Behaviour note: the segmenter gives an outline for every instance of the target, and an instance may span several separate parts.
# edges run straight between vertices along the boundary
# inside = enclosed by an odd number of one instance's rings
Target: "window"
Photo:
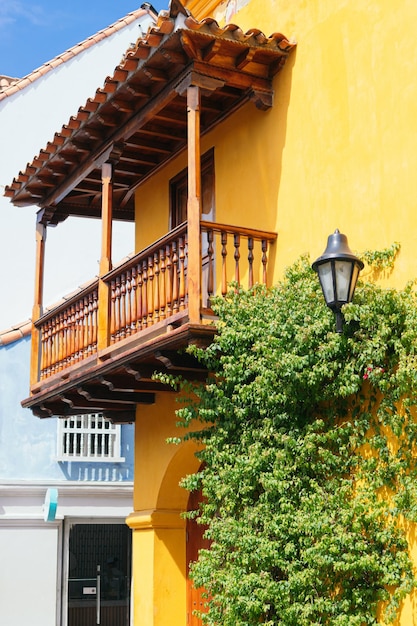
[[[113,424],[100,413],[79,415],[58,420],[58,446],[57,457],[58,461],[111,462],[123,462],[125,458],[120,456],[121,440],[121,426]]]
[[[172,229],[187,220],[187,178],[188,170],[185,169],[170,181],[170,228]],[[202,156],[201,163],[201,186],[202,208],[202,219],[208,221],[214,221],[214,151],[212,149]]]

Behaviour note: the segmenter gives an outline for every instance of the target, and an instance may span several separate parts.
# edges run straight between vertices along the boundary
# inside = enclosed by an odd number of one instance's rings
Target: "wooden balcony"
[[[155,392],[169,389],[152,378],[156,370],[198,378],[207,374],[185,350],[191,342],[206,346],[213,336],[211,297],[226,293],[228,283],[235,281],[245,287],[267,280],[270,244],[277,238],[274,233],[200,221],[203,215],[201,139],[230,118],[232,129],[234,113],[251,102],[262,112],[273,107],[275,75],[281,71],[294,45],[278,32],[267,37],[254,28],[245,34],[234,26],[220,27],[215,20],[196,21],[180,3],[171,2],[168,11],[160,14],[156,24],[129,49],[116,69],[26,168],[6,187],[5,194],[17,206],[38,206],[36,238],[36,274],[33,321],[30,397],[22,403],[40,417],[100,412],[115,421],[134,421],[137,403],[153,402]],[[59,225],[70,216],[101,219],[102,230],[99,278],[57,308],[43,315],[43,283],[47,227]],[[152,179],[158,186],[161,172],[181,154],[187,155],[186,222],[118,267],[112,268],[112,221],[136,221],[142,208],[136,197]],[[226,198],[222,198],[218,206],[226,217]],[[146,230],[149,214],[141,224]]]
[[[190,288],[189,276],[192,272],[188,252],[188,226],[186,222],[100,278],[93,281],[83,290],[39,318],[34,325],[33,350],[37,351],[32,360],[38,370],[33,373],[32,396],[23,403],[40,416],[67,415],[108,409],[115,421],[132,420],[133,405],[139,402],[153,402],[153,393],[165,387],[151,379],[154,371],[168,371],[196,378],[206,375],[199,364],[182,350],[191,342],[209,343],[214,335],[213,314],[210,305],[213,295],[225,295],[231,281],[247,288],[267,281],[269,247],[277,239],[274,233],[209,222],[200,222],[201,248],[200,265],[197,270],[200,276],[200,293],[195,294]],[[192,297],[198,297],[199,320],[192,322],[190,316]]]

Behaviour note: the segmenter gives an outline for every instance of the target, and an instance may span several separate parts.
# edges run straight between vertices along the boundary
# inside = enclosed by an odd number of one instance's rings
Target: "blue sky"
[[[144,0],[77,0],[0,0],[0,74],[19,78],[25,76],[44,63],[76,44],[116,21],[131,11],[139,8]],[[151,3],[158,11],[168,7],[169,0],[155,0]]]

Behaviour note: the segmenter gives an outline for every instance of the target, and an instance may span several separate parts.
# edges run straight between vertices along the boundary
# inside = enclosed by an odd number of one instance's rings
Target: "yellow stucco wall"
[[[415,206],[417,195],[417,153],[413,144],[417,128],[414,30],[417,16],[417,4],[411,1],[401,0],[394,5],[387,0],[315,0],[291,2],[252,0],[239,3],[244,7],[229,19],[245,30],[255,26],[267,34],[278,31],[297,41],[297,47],[283,71],[275,80],[275,106],[249,134],[250,140],[241,148],[251,155],[252,168],[260,168],[263,173],[257,210],[263,203],[268,212],[276,215],[275,227],[279,235],[276,260],[276,276],[301,253],[309,252],[314,260],[324,250],[327,236],[337,227],[348,235],[351,246],[358,251],[389,246],[393,241],[399,241],[403,247],[390,283],[401,286],[415,274],[414,251]],[[221,4],[216,16],[221,22],[233,2]]]
[[[298,42],[284,69],[274,80],[275,102],[271,110],[262,113],[249,103],[203,139],[202,153],[214,145],[216,184],[216,221],[276,231],[279,237],[273,253],[273,281],[278,280],[286,266],[303,253],[310,253],[312,261],[323,252],[328,235],[338,228],[347,235],[352,250],[381,249],[398,240],[402,247],[394,271],[386,280],[391,285],[400,287],[416,275],[417,175],[417,113],[416,45],[417,3],[409,0],[353,0],[232,0],[218,4],[214,16],[223,24],[227,18],[245,30],[256,27],[268,35],[277,30]],[[146,515],[150,516],[149,529],[134,534],[135,558],[136,600],[135,626],[185,624],[184,543],[177,538],[185,532],[174,523],[169,528],[157,529],[159,522],[152,521],[152,511],[175,511],[187,505],[176,484],[180,474],[196,467],[191,451],[175,451],[164,443],[166,436],[174,433],[174,399],[160,396],[155,406],[138,409],[136,441],[135,512],[131,525],[139,528]],[[185,154],[136,191],[137,223],[136,246],[138,250],[166,233],[168,225],[169,179],[187,166]],[[180,619],[169,622],[160,616],[166,591],[159,576],[168,573],[177,581],[180,598],[175,609]],[[412,614],[414,600],[406,603],[400,623],[404,626],[417,622]],[[192,1],[194,7],[200,6],[203,17],[205,5],[213,9],[213,2]]]
[[[134,511],[127,520],[133,531],[133,583],[132,587],[134,622],[135,626],[169,626],[186,623],[186,538],[185,533],[186,521],[180,514],[187,509],[188,493],[179,486],[180,479],[187,474],[198,470],[199,463],[195,457],[196,445],[192,442],[179,446],[167,443],[167,437],[177,436],[182,433],[176,426],[175,411],[178,407],[175,393],[162,393],[157,395],[155,405],[138,407],[135,426],[135,458]]]
[[[278,231],[279,240],[276,250],[274,281],[280,276],[284,267],[306,251],[315,259],[324,249],[328,235],[338,228],[348,236],[351,247],[357,251],[386,247],[398,240],[402,248],[391,282],[401,287],[413,274],[414,217],[417,194],[417,152],[414,147],[417,118],[414,111],[417,94],[414,65],[415,50],[413,27],[417,18],[417,3],[402,1],[394,9],[388,0],[283,2],[253,0],[231,18],[245,30],[257,26],[267,34],[277,30],[296,40],[297,46],[284,69],[275,79],[275,103],[272,111],[260,112],[250,103],[203,140],[202,152],[215,144],[216,198],[216,219],[245,226],[255,226]],[[136,245],[138,249],[166,232],[168,221],[168,180],[186,166],[186,154],[137,191],[138,223]]]

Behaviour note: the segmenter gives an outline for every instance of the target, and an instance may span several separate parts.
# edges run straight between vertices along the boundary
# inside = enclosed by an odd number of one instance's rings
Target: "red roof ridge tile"
[[[22,90],[27,86],[59,65],[67,61],[105,38],[110,36],[144,15],[154,15],[150,10],[139,8],[129,13],[112,24],[70,48],[51,60],[45,63],[26,76],[15,80],[11,85],[0,92],[0,101]]]

